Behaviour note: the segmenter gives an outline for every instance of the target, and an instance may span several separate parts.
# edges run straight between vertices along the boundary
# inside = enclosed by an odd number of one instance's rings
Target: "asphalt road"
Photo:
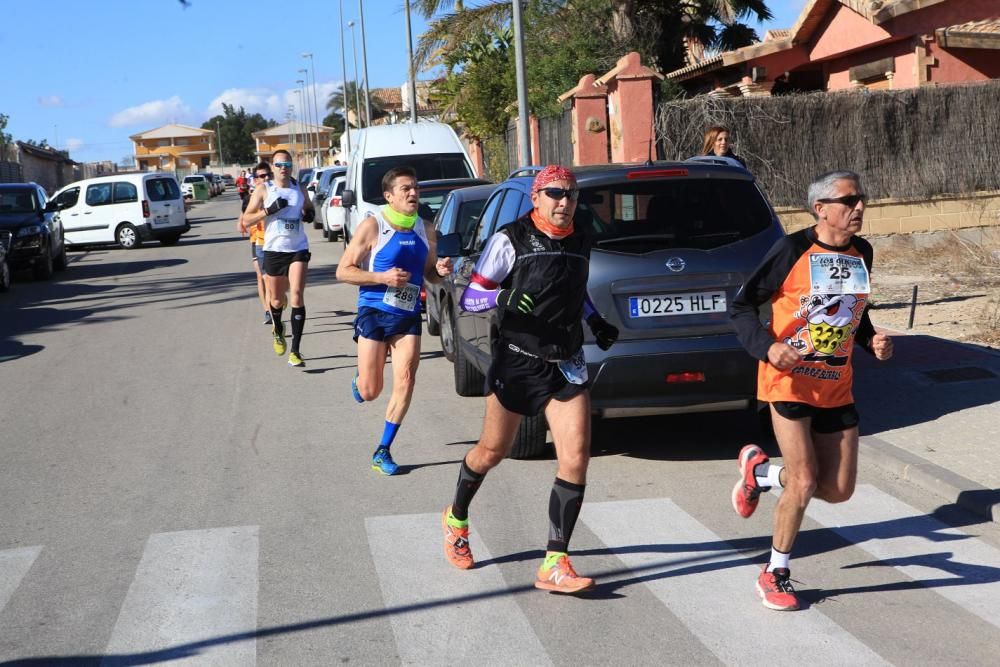
[[[454,394],[452,372],[435,339],[426,335],[415,399],[393,449],[403,473],[390,479],[370,471],[369,459],[382,429],[386,397],[359,407],[349,396],[355,361],[351,332],[356,290],[333,278],[342,247],[313,232],[303,370],[274,355],[253,286],[249,244],[233,230],[239,199],[230,193],[191,210],[192,231],[172,248],[150,243],[137,250],[98,249],[71,252],[69,269],[46,283],[18,282],[0,303],[0,659],[15,664],[194,664],[235,665],[425,664],[598,665],[677,664],[995,664],[1000,635],[1000,528],[940,502],[863,463],[858,491],[849,504],[812,506],[791,564],[805,610],[786,614],[763,609],[754,592],[755,575],[768,550],[773,494],[750,521],[739,519],[729,507],[737,451],[755,432],[749,416],[736,413],[611,421],[597,424],[587,498],[572,544],[576,569],[598,579],[599,587],[585,599],[546,594],[530,586],[546,540],[553,460],[509,461],[490,473],[472,508],[472,547],[480,564],[469,573],[450,569],[440,554],[439,512],[451,499],[460,460],[479,434],[483,399],[462,399]]]

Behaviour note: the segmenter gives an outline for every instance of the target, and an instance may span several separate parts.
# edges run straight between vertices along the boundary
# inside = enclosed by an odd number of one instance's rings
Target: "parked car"
[[[324,235],[327,241],[334,242],[344,234],[344,223],[346,211],[341,204],[342,196],[346,183],[346,175],[334,177],[331,187],[331,194],[323,203],[322,212]],[[344,240],[345,248],[348,242],[345,235]]]
[[[0,231],[10,232],[10,244],[6,254],[6,261],[10,270],[32,268],[35,279],[42,280],[50,278],[54,270],[64,270],[67,265],[66,248],[63,225],[55,207],[50,205],[44,189],[34,182],[24,183],[0,184]]]
[[[298,174],[296,178],[297,182],[308,190],[308,186],[312,181],[315,169],[313,168],[304,168],[299,170]]]
[[[494,183],[452,190],[447,194],[434,219],[434,227],[439,236],[457,233],[461,239],[460,248],[468,247],[482,211],[487,200],[497,187]],[[443,307],[448,302],[447,295],[453,291],[453,277],[450,273],[440,283],[425,285],[426,291],[425,314],[428,334],[441,336],[441,345],[446,357],[450,360],[454,360],[454,341],[450,327],[445,331],[441,330],[440,323],[443,317],[450,319],[451,313],[444,314]]]
[[[224,180],[221,175],[213,173],[211,175],[214,182],[216,183],[218,194],[223,194],[226,188],[226,184]]]
[[[211,197],[212,188],[212,184],[206,176],[201,174],[194,174],[185,176],[181,184],[183,197],[189,197],[193,199],[199,199],[196,184],[204,184],[205,193],[201,196],[206,199]]]
[[[757,363],[739,344],[726,310],[744,281],[784,231],[751,173],[724,160],[698,158],[680,163],[659,163],[648,166],[611,165],[577,168],[579,195],[575,227],[593,236],[588,291],[602,317],[620,329],[620,339],[609,351],[601,351],[586,329],[584,348],[591,385],[592,408],[597,418],[746,408],[754,403]],[[530,189],[537,167],[516,172],[498,187],[486,203],[469,247],[461,250],[458,234],[440,239],[439,254],[458,254],[452,287],[441,310],[442,339],[453,337],[455,390],[462,396],[482,395],[498,324],[496,310],[478,314],[463,312],[457,305],[489,236],[531,210]],[[524,419],[511,454],[515,457],[535,456],[544,451],[547,427],[543,415]]]
[[[235,180],[232,175],[227,173],[222,175],[222,179],[226,186],[235,186]]]
[[[190,227],[186,218],[185,207],[180,188],[172,174],[154,173],[119,174],[82,180],[66,186],[54,195],[53,202],[65,228],[66,242],[72,247],[84,245],[116,243],[124,249],[135,249],[145,241],[154,239],[165,245],[173,245]]]
[[[0,230],[0,292],[5,292],[9,290],[11,285],[11,273],[7,259],[7,255],[12,238],[12,233],[8,230]]]
[[[474,178],[471,161],[462,143],[449,125],[435,122],[367,127],[359,134],[356,147],[351,155],[342,203],[347,208],[346,223],[347,234],[352,235],[360,222],[368,213],[385,204],[381,182],[383,176],[390,169],[401,166],[409,166],[415,168],[419,180],[462,178]]]
[[[346,167],[335,166],[323,168],[310,185],[314,188],[311,192],[312,201],[317,212],[316,218],[314,220],[314,228],[319,229],[325,229],[323,216],[326,208],[325,204],[329,197],[331,189],[331,185],[337,176],[343,176],[346,172]],[[325,230],[324,237],[326,237]]]
[[[209,172],[199,172],[197,175],[203,176],[209,185],[210,192],[210,196],[213,197],[217,196],[220,192],[219,191],[219,185],[215,178],[213,174]]]
[[[422,180],[418,182],[420,201],[419,215],[423,220],[433,221],[449,193],[455,190],[468,187],[490,184],[490,181],[478,178],[448,178],[446,179]]]

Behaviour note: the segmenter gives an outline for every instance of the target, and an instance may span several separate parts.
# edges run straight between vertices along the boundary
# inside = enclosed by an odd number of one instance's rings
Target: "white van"
[[[71,184],[56,192],[51,201],[57,206],[65,232],[65,241],[69,246],[116,243],[123,248],[130,249],[138,247],[145,241],[154,239],[165,245],[175,244],[182,234],[190,229],[180,188],[173,174],[155,172],[119,174],[82,180]]]
[[[342,204],[348,210],[345,217],[346,237],[352,237],[357,226],[368,213],[385,204],[381,181],[387,170],[408,165],[416,170],[418,180],[424,180],[474,177],[471,159],[451,126],[436,122],[418,122],[365,128],[357,138],[358,143],[351,154]]]

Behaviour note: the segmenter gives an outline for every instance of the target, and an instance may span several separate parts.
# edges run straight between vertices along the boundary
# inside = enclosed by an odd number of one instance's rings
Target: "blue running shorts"
[[[415,335],[420,336],[422,332],[422,317],[419,313],[414,315],[401,315],[387,312],[371,307],[360,307],[354,323],[355,332],[353,337],[356,342],[359,337],[381,342],[391,337],[401,335]]]

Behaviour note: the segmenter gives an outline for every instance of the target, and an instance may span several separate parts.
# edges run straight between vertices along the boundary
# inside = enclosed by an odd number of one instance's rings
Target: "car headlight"
[[[21,228],[16,235],[19,237],[23,237],[28,236],[37,235],[42,233],[42,225],[30,225]]]

